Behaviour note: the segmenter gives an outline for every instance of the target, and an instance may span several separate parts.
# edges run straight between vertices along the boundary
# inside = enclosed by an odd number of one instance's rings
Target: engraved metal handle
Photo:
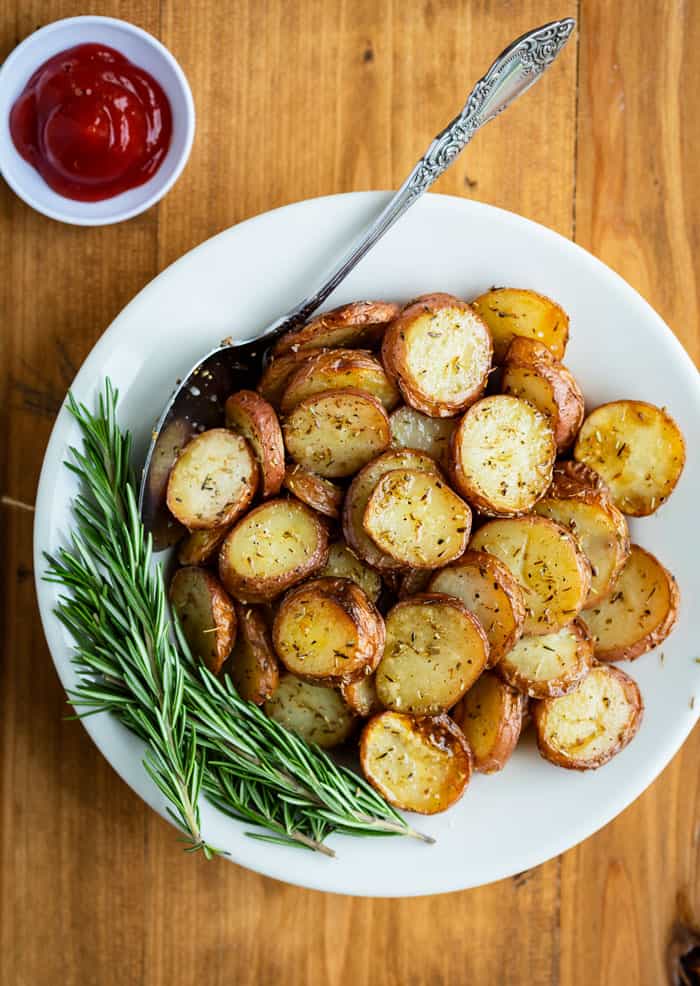
[[[306,320],[327,298],[374,245],[451,164],[480,128],[495,117],[536,82],[557,56],[568,40],[575,26],[575,19],[566,18],[545,25],[523,35],[507,47],[473,88],[463,109],[444,130],[439,133],[399,189],[380,214],[353,245],[318,290],[268,328],[264,337],[276,335]]]

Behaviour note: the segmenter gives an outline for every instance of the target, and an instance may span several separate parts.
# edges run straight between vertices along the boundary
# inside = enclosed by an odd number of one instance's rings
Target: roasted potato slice
[[[580,614],[593,638],[596,658],[601,661],[633,660],[662,643],[672,631],[678,619],[680,598],[676,580],[653,555],[638,545],[631,545],[631,551],[611,594]]]
[[[225,415],[226,425],[247,439],[257,459],[261,474],[261,493],[264,498],[276,495],[281,488],[285,469],[285,452],[281,428],[275,411],[271,404],[255,391],[242,390],[228,397],[225,406]]]
[[[442,478],[433,473],[410,469],[397,469],[383,475],[368,500],[363,519],[364,529],[380,550],[389,555],[402,565],[420,568],[436,568],[457,558],[465,550],[471,528],[471,509],[446,484]]]
[[[357,681],[342,685],[340,689],[342,695],[347,704],[354,713],[360,717],[367,718],[381,711],[382,707],[377,695],[375,677],[371,674]]]
[[[550,518],[570,530],[577,540],[591,566],[591,586],[584,607],[589,608],[608,595],[612,589],[629,554],[629,533],[625,516],[614,506],[600,477],[595,487],[586,475],[576,471],[576,463],[566,462],[555,467],[552,485],[546,496],[535,505],[534,510],[538,515]]]
[[[489,521],[478,530],[472,539],[469,549],[491,553],[507,566],[523,590],[527,610],[522,632],[527,635],[553,633],[570,623],[580,612],[589,592],[591,576],[590,565],[575,539],[568,530],[555,522],[538,515]]]
[[[398,408],[389,417],[392,439],[392,445],[397,448],[410,448],[425,452],[443,466],[447,466],[449,461],[449,449],[451,437],[457,425],[457,420],[448,418],[438,418],[425,415],[408,405]]]
[[[259,468],[250,446],[244,438],[225,428],[218,428],[203,432],[191,440],[180,453],[171,471],[167,488],[167,506],[171,513],[190,531],[215,528],[230,524],[246,509],[252,500],[258,484]]]
[[[563,452],[573,443],[584,418],[584,397],[579,385],[568,369],[555,359],[550,350],[539,341],[517,336],[508,348],[501,380],[502,392],[528,401],[548,417],[552,427],[558,452]]]
[[[488,659],[488,641],[479,620],[456,598],[439,594],[421,594],[398,603],[387,615],[385,651],[376,672],[376,687],[380,702],[387,708],[419,715],[432,715],[452,708],[477,679],[485,667]]]
[[[354,478],[348,489],[344,502],[342,516],[343,533],[348,546],[354,551],[368,564],[382,572],[403,567],[394,558],[379,549],[365,531],[363,525],[363,520],[368,501],[381,477],[392,470],[405,468],[430,472],[440,476],[439,470],[433,459],[425,454],[409,450],[386,452],[364,467]]]
[[[231,655],[230,676],[240,696],[245,700],[261,705],[273,695],[279,683],[279,668],[263,608],[235,603],[238,627],[238,633],[236,643]]]
[[[350,388],[317,394],[300,402],[284,423],[284,437],[288,453],[297,463],[326,478],[337,478],[352,475],[387,448],[390,443],[390,432],[388,418],[380,402],[369,394]]]
[[[225,526],[208,530],[200,530],[187,534],[178,546],[177,558],[180,565],[184,566],[195,565],[205,565],[214,557],[216,552],[229,530],[230,526]]]
[[[355,717],[337,689],[323,686],[304,681],[287,672],[281,676],[279,684],[273,695],[265,702],[264,709],[267,715],[307,742],[326,749],[337,746],[346,741],[352,732],[356,721]]]
[[[653,513],[668,499],[679,479],[685,462],[685,443],[681,432],[676,423],[665,410],[643,401],[621,400],[602,405],[589,414],[582,425],[573,452],[574,458],[594,469],[601,475],[609,487],[614,503],[623,513],[634,516],[646,516]]]
[[[349,579],[355,582],[365,593],[372,603],[376,604],[382,589],[382,581],[378,573],[367,565],[341,540],[330,545],[328,559],[323,569],[319,571],[319,576]]]
[[[491,365],[492,343],[490,334],[485,324],[468,304],[445,294],[422,297],[405,308],[397,319],[387,328],[382,345],[382,360],[389,375],[395,378],[406,403],[425,414],[435,417],[452,417],[473,403],[484,391]]]
[[[343,499],[343,490],[331,481],[317,475],[299,464],[292,464],[286,467],[284,479],[284,485],[293,495],[316,511],[324,515],[335,519],[339,517]]]
[[[274,499],[254,509],[235,525],[222,544],[219,555],[219,572],[223,584],[236,599],[243,602],[266,602],[324,566],[328,556],[328,537],[325,523],[310,509],[295,499]]]
[[[282,336],[275,346],[273,352],[276,357],[284,353],[314,350],[324,347],[354,347],[372,345],[380,340],[388,323],[398,316],[400,309],[395,303],[380,301],[358,301],[337,307],[318,316],[301,328],[289,332]]]
[[[370,719],[363,729],[360,744],[360,759],[363,772],[370,784],[391,804],[400,809],[425,814],[434,814],[446,810],[461,797],[469,782],[472,771],[472,755],[468,744],[461,730],[448,715],[417,717],[391,711],[387,711]]]
[[[596,665],[576,690],[564,696],[531,703],[540,754],[555,765],[570,769],[584,770],[597,768],[606,763],[630,742],[638,730],[643,714],[643,702],[637,684],[627,675],[616,667]]]
[[[351,388],[371,394],[379,400],[388,412],[400,402],[400,396],[395,384],[389,379],[380,361],[366,351],[337,349],[313,354],[298,368],[289,381],[281,401],[281,412],[287,416],[302,400],[325,391]]]
[[[209,573],[198,567],[191,566],[177,570],[171,581],[169,592],[170,602],[177,616],[185,638],[194,657],[200,659],[214,674],[218,674],[223,664],[228,657],[236,639],[237,622],[233,604],[217,579]]]
[[[500,365],[504,360],[508,348],[515,337],[523,337],[537,340],[548,348],[558,360],[563,359],[569,333],[569,318],[565,311],[557,304],[548,298],[531,290],[508,288],[494,288],[470,302],[472,307],[485,321],[493,336],[494,350],[494,362]]]
[[[452,716],[463,731],[472,751],[475,771],[488,774],[500,771],[506,764],[517,744],[522,729],[523,707],[520,694],[493,672],[486,671],[469,690],[452,712]]]
[[[477,402],[465,414],[453,436],[451,452],[452,476],[457,489],[482,512],[490,516],[512,516],[528,512],[545,493],[551,481],[556,449],[553,433],[547,418],[529,403],[508,395],[493,395]]]
[[[523,591],[507,566],[492,554],[471,550],[466,552],[453,564],[444,568],[432,575],[428,584],[427,592],[448,594],[460,600],[480,621],[489,643],[489,655],[487,667],[493,667],[514,645],[521,635],[526,613]]]
[[[257,390],[275,409],[279,409],[283,394],[287,387],[289,381],[302,364],[314,355],[312,352],[304,350],[297,352],[289,352],[270,360],[265,367],[258,383]],[[327,350],[319,350],[316,352],[324,352]]]
[[[576,620],[567,626],[551,634],[522,637],[508,652],[498,665],[498,673],[513,687],[532,698],[545,698],[562,696],[575,689],[593,666],[593,643],[584,624]]]
[[[277,655],[288,670],[304,679],[335,685],[351,682],[372,673],[376,668],[383,651],[385,635],[384,622],[373,604],[357,584],[348,579],[323,577],[311,580],[293,589],[284,597],[274,618],[273,639]]]

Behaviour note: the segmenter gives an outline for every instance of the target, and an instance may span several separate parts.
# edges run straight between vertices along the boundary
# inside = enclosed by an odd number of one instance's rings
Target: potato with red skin
[[[574,441],[584,418],[584,397],[577,381],[566,367],[555,359],[550,350],[538,341],[517,336],[512,342],[506,354],[501,381],[502,392],[528,401],[549,418],[554,434],[558,454],[564,452]]]
[[[391,804],[400,809],[428,815],[444,811],[461,798],[471,778],[473,763],[471,751],[462,731],[447,714],[416,717],[393,711],[385,711],[369,720],[364,727],[360,741],[360,760],[363,773],[370,784]]]
[[[405,308],[400,315],[387,329],[382,344],[382,360],[388,374],[395,379],[406,403],[422,413],[435,417],[452,417],[465,409],[481,396],[485,388],[491,366],[492,348],[491,336],[485,324],[469,305],[452,296],[435,294],[418,299]]]
[[[581,618],[592,635],[596,660],[603,662],[634,660],[661,644],[674,629],[679,616],[680,596],[675,578],[651,553],[637,545],[632,545],[630,554],[610,594],[582,613]]]
[[[492,333],[494,344],[494,364],[501,365],[509,347],[516,336],[534,339],[545,345],[559,361],[563,358],[569,334],[569,318],[565,311],[555,302],[543,295],[531,290],[502,287],[489,290],[471,302],[472,307],[484,320]]]
[[[231,654],[229,674],[240,696],[246,701],[261,705],[273,695],[279,683],[279,667],[264,613],[261,607],[236,603],[235,608],[237,617],[238,631],[236,643]]]
[[[537,736],[538,749],[541,755],[555,765],[574,770],[596,769],[609,761],[630,743],[636,734],[641,723],[644,706],[638,686],[632,679],[618,668],[600,664],[595,666],[577,689],[564,696],[530,703]]]
[[[376,301],[356,301],[320,314],[300,328],[286,333],[278,340],[273,351],[275,357],[290,353],[311,351],[324,347],[355,347],[370,346],[381,339],[387,326],[400,312],[399,306],[392,302]]]
[[[241,390],[229,397],[226,402],[225,411],[226,425],[247,439],[258,461],[261,475],[261,494],[264,499],[276,495],[280,490],[284,476],[284,467],[285,452],[281,428],[275,411],[271,404],[254,391]]]
[[[388,417],[381,403],[368,393],[352,388],[346,388],[319,393],[302,400],[285,420],[283,427],[284,440],[289,456],[297,463],[327,479],[336,479],[351,476],[390,445],[390,433]]]
[[[468,550],[455,562],[439,570],[431,576],[427,586],[427,592],[445,593],[460,599],[464,604],[481,622],[489,642],[489,655],[487,667],[493,667],[516,643],[522,634],[526,613],[523,590],[506,565],[493,555],[486,552]]]
[[[291,377],[283,394],[280,407],[283,414],[287,415],[304,399],[325,391],[352,388],[366,392],[378,399],[387,411],[391,411],[400,402],[400,396],[394,384],[388,377],[378,359],[365,350],[332,349],[310,355]]]
[[[233,527],[222,544],[219,554],[219,570],[221,581],[234,598],[242,602],[267,602],[323,567],[328,558],[328,533],[325,523],[314,511],[295,499],[271,499],[250,512]]]
[[[686,459],[685,441],[678,425],[665,409],[643,401],[619,400],[604,404],[594,409],[585,419],[577,437],[573,452],[574,459],[585,464],[600,474],[607,484],[614,504],[626,515],[642,517],[652,514],[669,498],[680,478]]]
[[[578,619],[552,634],[524,636],[504,655],[497,668],[498,674],[514,688],[532,698],[542,698],[559,697],[576,689],[591,670],[594,662],[593,643],[584,623]]]
[[[167,486],[167,505],[172,515],[190,531],[211,529],[229,525],[248,508],[258,487],[260,470],[251,448],[246,439],[225,428],[206,430],[193,438],[180,452],[171,470]]]
[[[461,728],[470,746],[474,759],[474,769],[478,772],[488,774],[500,771],[508,761],[516,746],[521,732],[523,719],[523,706],[520,694],[495,673],[487,671],[475,683],[452,711],[452,716]]]
[[[356,681],[374,672],[383,652],[385,637],[384,620],[359,586],[350,580],[323,577],[310,580],[288,592],[282,600],[275,616],[272,633],[275,650],[283,665],[298,677],[321,684],[340,685]]]
[[[295,463],[287,465],[283,485],[298,499],[319,513],[334,519],[339,517],[343,499],[343,490],[331,481],[317,475],[310,470]]]
[[[198,567],[190,566],[177,570],[171,581],[169,591],[170,602],[177,615],[184,636],[194,657],[200,659],[213,674],[218,674],[229,655],[236,640],[237,630],[237,617],[232,602],[219,582],[213,575]]]

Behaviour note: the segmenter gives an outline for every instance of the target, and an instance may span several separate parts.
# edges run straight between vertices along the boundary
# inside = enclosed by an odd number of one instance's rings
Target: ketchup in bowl
[[[100,201],[142,184],[155,175],[167,152],[172,134],[172,115],[167,97],[153,77],[112,48],[96,44],[82,44],[59,53],[47,61],[32,75],[10,112],[10,130],[15,146],[24,159],[34,167],[53,190],[66,197],[82,201]]]

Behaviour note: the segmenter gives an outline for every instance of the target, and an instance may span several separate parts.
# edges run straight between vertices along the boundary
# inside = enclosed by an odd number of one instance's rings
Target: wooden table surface
[[[114,316],[155,274],[202,239],[259,212],[307,197],[352,190],[396,187],[434,132],[456,112],[469,86],[506,42],[529,27],[566,14],[578,17],[579,34],[543,82],[480,136],[438,185],[438,190],[497,204],[552,227],[600,256],[652,302],[696,359],[699,355],[697,258],[700,247],[700,159],[696,145],[700,97],[700,3],[692,0],[280,0],[107,0],[90,4],[92,11],[129,19],[160,37],[180,61],[192,84],[199,119],[193,154],[183,177],[161,205],[122,226],[76,229],[37,216],[0,183],[0,341],[1,387],[0,493],[31,504],[54,414],[77,367]],[[354,899],[295,889],[222,862],[185,857],[170,828],[120,781],[77,723],[64,721],[65,699],[42,638],[32,581],[32,513],[3,506],[0,878],[0,982],[7,985],[288,984],[543,986],[657,986],[667,982],[665,955],[676,920],[700,913],[698,729],[649,791],[604,830],[548,864],[482,889],[439,897],[400,901]],[[85,10],[74,0],[0,0],[0,58],[40,24]]]

